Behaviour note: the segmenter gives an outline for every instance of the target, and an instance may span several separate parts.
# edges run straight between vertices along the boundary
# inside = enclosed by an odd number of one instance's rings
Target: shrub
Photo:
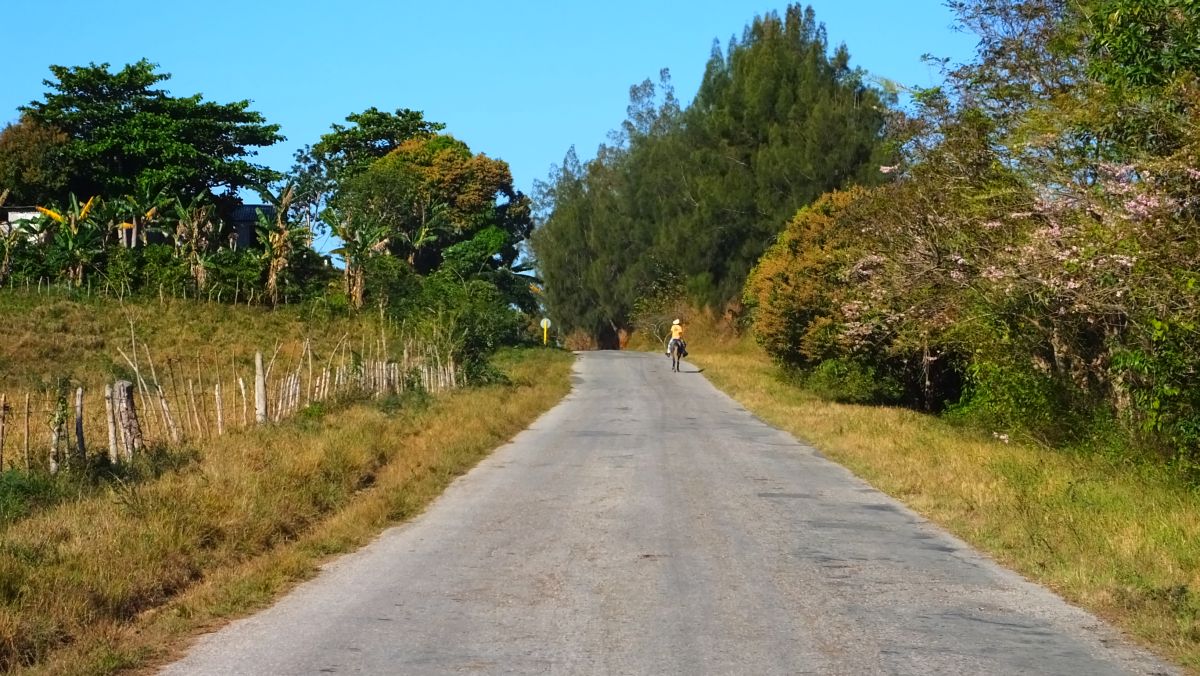
[[[867,191],[857,188],[849,191],[825,194],[809,207],[800,210],[751,273],[745,289],[745,301],[754,314],[754,336],[774,358],[788,366],[814,365],[838,355],[836,324],[841,320],[837,295],[839,273],[849,265],[855,254],[839,223],[839,216],[852,204],[868,195]]]
[[[826,359],[802,377],[807,388],[823,398],[845,403],[864,404],[897,403],[902,399],[905,389],[899,379],[892,374],[865,361],[851,358]]]

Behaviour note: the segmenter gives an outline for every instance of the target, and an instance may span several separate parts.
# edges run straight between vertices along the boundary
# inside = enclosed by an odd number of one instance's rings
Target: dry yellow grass
[[[460,391],[428,402],[398,401],[359,403],[326,413],[315,411],[287,424],[216,439],[204,447],[198,460],[155,479],[48,509],[8,526],[0,538],[0,668],[23,668],[31,674],[99,674],[152,665],[170,657],[189,635],[260,607],[307,576],[327,557],[362,544],[386,525],[417,513],[455,478],[568,392],[570,355],[552,350],[529,350],[502,355],[498,362],[513,384]]]
[[[723,335],[700,317],[689,329],[691,361],[705,369],[705,376],[761,418],[815,446],[827,456],[1015,570],[1121,626],[1142,643],[1194,670],[1200,669],[1200,495],[1160,469],[1144,464],[1126,464],[1096,455],[1067,453],[1016,443],[1004,443],[983,432],[958,427],[936,418],[904,409],[844,405],[821,400],[788,382],[752,340]]]

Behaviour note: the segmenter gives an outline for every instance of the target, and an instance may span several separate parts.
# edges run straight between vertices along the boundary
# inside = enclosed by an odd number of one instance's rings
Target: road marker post
[[[543,345],[548,345],[548,330],[551,326],[551,321],[547,318],[543,318],[540,323],[540,325],[543,330]]]

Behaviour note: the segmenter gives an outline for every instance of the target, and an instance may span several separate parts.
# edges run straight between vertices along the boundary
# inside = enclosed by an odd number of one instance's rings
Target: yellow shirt
[[[671,334],[673,339],[679,339],[683,337],[684,330],[682,326],[677,324],[673,324],[671,328]]]

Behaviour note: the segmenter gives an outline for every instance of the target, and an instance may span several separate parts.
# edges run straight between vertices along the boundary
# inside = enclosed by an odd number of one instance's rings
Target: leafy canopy
[[[224,104],[204,100],[200,94],[180,98],[157,86],[170,79],[170,74],[158,72],[156,65],[144,59],[113,73],[107,63],[73,67],[51,66],[54,78],[43,81],[49,90],[44,97],[21,108],[30,124],[45,125],[66,135],[67,141],[57,154],[59,162],[53,174],[26,188],[38,200],[62,199],[64,190],[73,194],[114,196],[162,191],[186,197],[204,194],[235,193],[239,188],[261,186],[277,178],[277,173],[250,161],[256,148],[269,146],[282,140],[278,125],[268,124],[260,113],[250,110],[248,100]]]

